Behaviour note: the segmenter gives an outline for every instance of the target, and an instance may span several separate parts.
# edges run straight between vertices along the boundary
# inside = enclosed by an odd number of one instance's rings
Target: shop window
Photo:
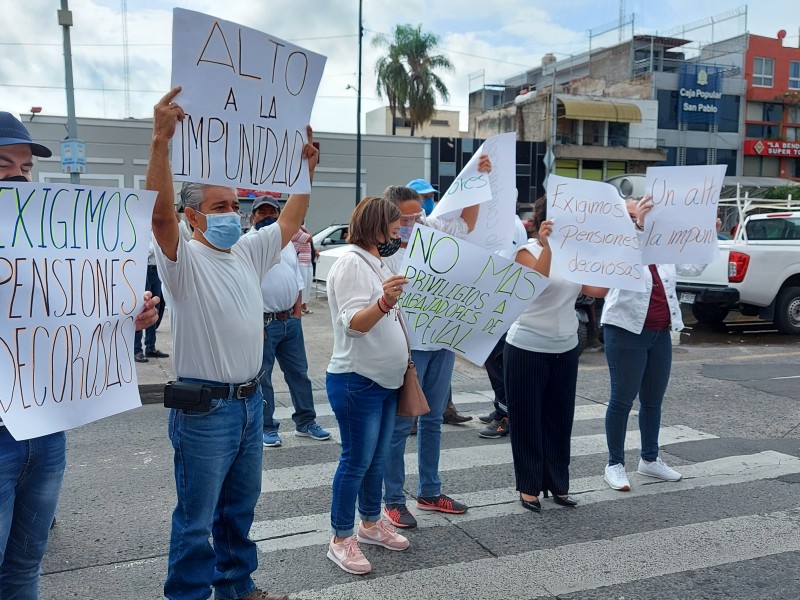
[[[754,59],[753,72],[753,86],[772,87],[773,85],[774,73],[774,59],[769,58],[755,57]]]
[[[603,177],[603,165],[602,161],[597,161],[585,160],[582,164],[582,170],[581,175],[582,179],[597,181],[602,181]]]
[[[555,165],[555,174],[566,177],[578,178],[578,161],[573,159],[557,159]]]
[[[679,102],[678,91],[672,90],[657,90],[658,110],[658,129],[678,130],[678,108]]]
[[[606,161],[606,178],[609,178],[625,174],[627,171],[627,165],[625,162],[617,161]]]
[[[791,89],[800,89],[800,61],[790,61],[788,88]]]
[[[736,170],[737,150],[733,149],[717,149],[717,164],[723,164],[727,165],[726,176],[736,176]]]
[[[708,164],[707,159],[707,148],[686,148],[686,165],[704,165]]]
[[[717,122],[719,132],[737,133],[739,130],[739,124],[741,97],[736,95],[723,94],[719,103],[719,110]]]
[[[608,145],[616,147],[624,147],[628,145],[629,139],[629,123],[618,123],[610,122],[608,126]]]

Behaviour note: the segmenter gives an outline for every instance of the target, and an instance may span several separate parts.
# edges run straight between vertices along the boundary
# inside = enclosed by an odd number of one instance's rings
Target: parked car
[[[721,258],[708,266],[699,276],[678,278],[677,289],[680,301],[692,305],[692,313],[700,322],[721,323],[732,309],[738,309],[743,315],[756,316],[773,323],[781,333],[800,335],[800,212],[788,211],[749,215],[737,230],[734,240],[719,242]]]
[[[348,224],[334,224],[326,227],[312,236],[315,247],[320,253],[325,247],[347,244],[346,239],[348,228]]]

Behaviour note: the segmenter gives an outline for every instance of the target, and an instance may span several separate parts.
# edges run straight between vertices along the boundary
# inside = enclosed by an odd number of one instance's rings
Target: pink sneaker
[[[359,524],[357,535],[358,541],[363,543],[377,545],[393,551],[402,551],[407,549],[410,545],[409,540],[401,534],[397,533],[393,527],[385,520],[379,520],[373,527],[368,528],[363,525],[363,522]]]
[[[368,574],[371,570],[371,565],[365,557],[358,546],[357,540],[355,536],[351,536],[336,544],[333,537],[330,542],[327,557],[345,571],[352,574],[361,575]]]

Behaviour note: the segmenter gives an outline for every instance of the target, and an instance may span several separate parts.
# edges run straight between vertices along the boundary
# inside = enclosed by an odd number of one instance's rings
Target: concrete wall
[[[143,188],[145,179],[152,127],[151,120],[112,120],[79,118],[78,123],[78,137],[87,143],[87,173],[81,176],[81,184],[115,187]],[[321,159],[316,172],[306,226],[315,232],[332,223],[348,222],[356,200],[356,136],[351,134],[336,134],[315,132],[315,139],[320,143]],[[401,184],[418,177],[430,177],[430,139],[364,135],[362,141],[361,191],[357,196],[380,195],[388,184]],[[33,171],[34,181],[69,182],[69,175],[61,173],[59,143],[66,135],[66,118],[39,115],[31,122],[25,122],[33,138],[52,149],[54,156],[48,159],[38,159]]]
[[[426,123],[420,128],[414,130],[414,137],[460,137],[459,122],[460,115],[459,111],[437,110],[431,120],[446,120],[448,124],[442,125],[431,122]],[[392,135],[392,117],[388,105],[368,112],[366,116],[366,133],[377,135]],[[411,127],[403,127],[397,126],[395,136],[411,136]],[[402,117],[398,113],[398,118]]]

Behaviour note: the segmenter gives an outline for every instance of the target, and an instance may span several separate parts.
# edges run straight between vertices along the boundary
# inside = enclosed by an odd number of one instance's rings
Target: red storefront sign
[[[771,140],[745,140],[744,145],[744,151],[745,155],[773,156],[780,157],[800,157],[800,142],[791,142]]]

